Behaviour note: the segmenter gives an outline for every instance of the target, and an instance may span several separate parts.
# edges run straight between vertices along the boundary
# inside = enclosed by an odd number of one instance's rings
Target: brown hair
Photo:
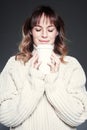
[[[67,53],[67,47],[65,43],[65,34],[64,23],[61,17],[55,13],[53,9],[52,9],[48,6],[39,6],[39,7],[35,9],[30,18],[27,18],[22,28],[22,33],[23,37],[21,42],[19,46],[19,52],[16,56],[16,60],[23,60],[25,64],[32,56],[32,52],[34,48],[33,45],[34,47],[33,39],[31,33],[32,28],[38,23],[39,23],[42,15],[44,13],[45,16],[50,19],[50,22],[54,24],[59,34],[58,35],[55,40],[54,47],[54,52],[57,54],[61,55],[61,61],[64,62],[63,57],[64,59],[64,57]]]

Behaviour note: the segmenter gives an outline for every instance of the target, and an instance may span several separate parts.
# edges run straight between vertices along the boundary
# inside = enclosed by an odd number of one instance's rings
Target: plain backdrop
[[[20,42],[22,37],[21,32],[21,28],[25,20],[32,12],[35,7],[39,5],[48,5],[50,6],[58,12],[63,19],[65,23],[66,34],[67,38],[68,39],[67,44],[69,48],[69,53],[67,54],[76,57],[82,66],[85,71],[85,72],[87,76],[87,62],[86,58],[87,54],[87,1],[85,0],[0,0],[0,72],[2,71],[8,59],[13,55],[15,55],[18,50],[18,46]],[[87,122],[84,123],[78,127],[78,130],[87,130]],[[7,130],[9,129],[2,125],[0,125],[0,130]]]

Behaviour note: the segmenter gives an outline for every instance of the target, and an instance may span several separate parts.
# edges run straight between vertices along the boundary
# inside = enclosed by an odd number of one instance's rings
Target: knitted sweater
[[[82,123],[87,119],[87,93],[85,88],[86,78],[84,71],[80,64],[77,60],[76,58],[69,56],[65,56],[64,60],[68,62],[66,63],[60,63],[60,66],[58,72],[54,73],[47,74],[47,75],[43,74],[38,70],[32,68],[30,64],[30,59],[24,66],[23,62],[17,61],[15,59],[15,55],[8,60],[8,61],[6,65],[1,73],[0,80],[0,123],[4,124],[5,126],[10,127],[10,130],[76,130],[76,127]]]

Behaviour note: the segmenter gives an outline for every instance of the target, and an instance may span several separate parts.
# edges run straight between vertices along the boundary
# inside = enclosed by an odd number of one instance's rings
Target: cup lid
[[[50,44],[43,44],[45,45],[39,44],[37,47],[37,49],[53,49],[54,46]]]

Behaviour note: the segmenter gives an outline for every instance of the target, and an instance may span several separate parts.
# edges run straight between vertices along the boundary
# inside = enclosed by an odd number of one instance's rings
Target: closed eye
[[[55,30],[53,29],[48,29],[49,32],[53,32]]]
[[[35,28],[35,32],[36,31],[38,32],[42,30],[40,29]]]

